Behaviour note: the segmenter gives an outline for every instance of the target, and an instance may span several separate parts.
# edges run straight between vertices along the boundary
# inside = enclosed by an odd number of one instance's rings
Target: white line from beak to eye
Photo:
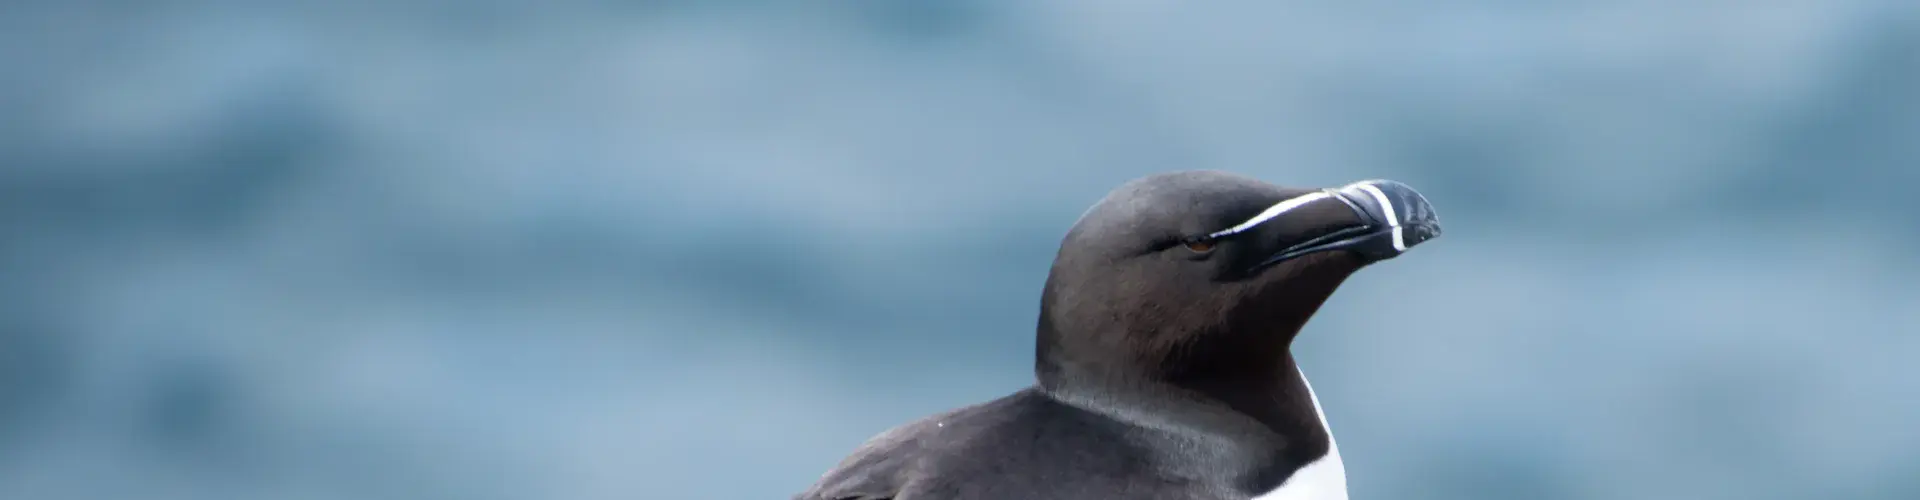
[[[1395,208],[1386,195],[1377,187],[1369,183],[1359,183],[1358,187],[1368,192],[1381,205],[1384,217],[1391,228],[1393,248],[1397,251],[1405,251],[1406,247],[1404,242],[1403,229],[1397,217]]]
[[[1248,220],[1228,229],[1212,233],[1210,237],[1220,237],[1239,233],[1245,231],[1287,212],[1314,201],[1331,197],[1327,191],[1318,191],[1278,202]]]

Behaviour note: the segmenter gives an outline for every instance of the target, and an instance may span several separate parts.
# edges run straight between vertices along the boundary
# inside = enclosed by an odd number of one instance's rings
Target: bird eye
[[[1183,240],[1183,245],[1188,249],[1196,253],[1207,253],[1214,249],[1216,241],[1210,237],[1200,236],[1198,237],[1190,237]]]

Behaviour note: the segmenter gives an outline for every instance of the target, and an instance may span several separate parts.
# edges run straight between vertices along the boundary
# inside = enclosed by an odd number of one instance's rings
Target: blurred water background
[[[1028,384],[1038,292],[1058,239],[1084,208],[1122,181],[1164,169],[1221,168],[1301,187],[1384,176],[1420,187],[1448,223],[1445,238],[1353,278],[1310,326],[1297,348],[1339,436],[1355,499],[1920,499],[1920,103],[1920,3],[1899,0],[1412,2],[839,1],[120,2],[19,0],[0,8],[0,499],[766,499],[797,493],[869,435],[925,414],[997,396]]]

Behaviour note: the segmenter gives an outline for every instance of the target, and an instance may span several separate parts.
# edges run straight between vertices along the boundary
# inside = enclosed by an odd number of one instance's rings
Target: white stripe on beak
[[[1404,242],[1403,229],[1397,217],[1396,209],[1389,199],[1378,187],[1366,182],[1356,183],[1359,188],[1368,192],[1380,205],[1386,222],[1391,228],[1393,248],[1397,251],[1405,251],[1406,247]]]
[[[1333,196],[1324,190],[1291,198],[1277,203],[1251,218],[1233,227],[1208,235],[1215,238],[1239,233],[1248,230],[1283,214],[1313,201],[1328,198]]]

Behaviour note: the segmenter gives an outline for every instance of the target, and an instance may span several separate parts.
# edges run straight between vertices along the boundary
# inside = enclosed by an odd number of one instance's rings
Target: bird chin
[[[1368,261],[1354,252],[1336,249],[1306,254],[1256,271],[1251,278],[1260,282],[1264,291],[1276,293],[1272,303],[1294,303],[1300,300],[1300,294],[1331,294],[1341,283],[1355,272],[1367,265]]]

